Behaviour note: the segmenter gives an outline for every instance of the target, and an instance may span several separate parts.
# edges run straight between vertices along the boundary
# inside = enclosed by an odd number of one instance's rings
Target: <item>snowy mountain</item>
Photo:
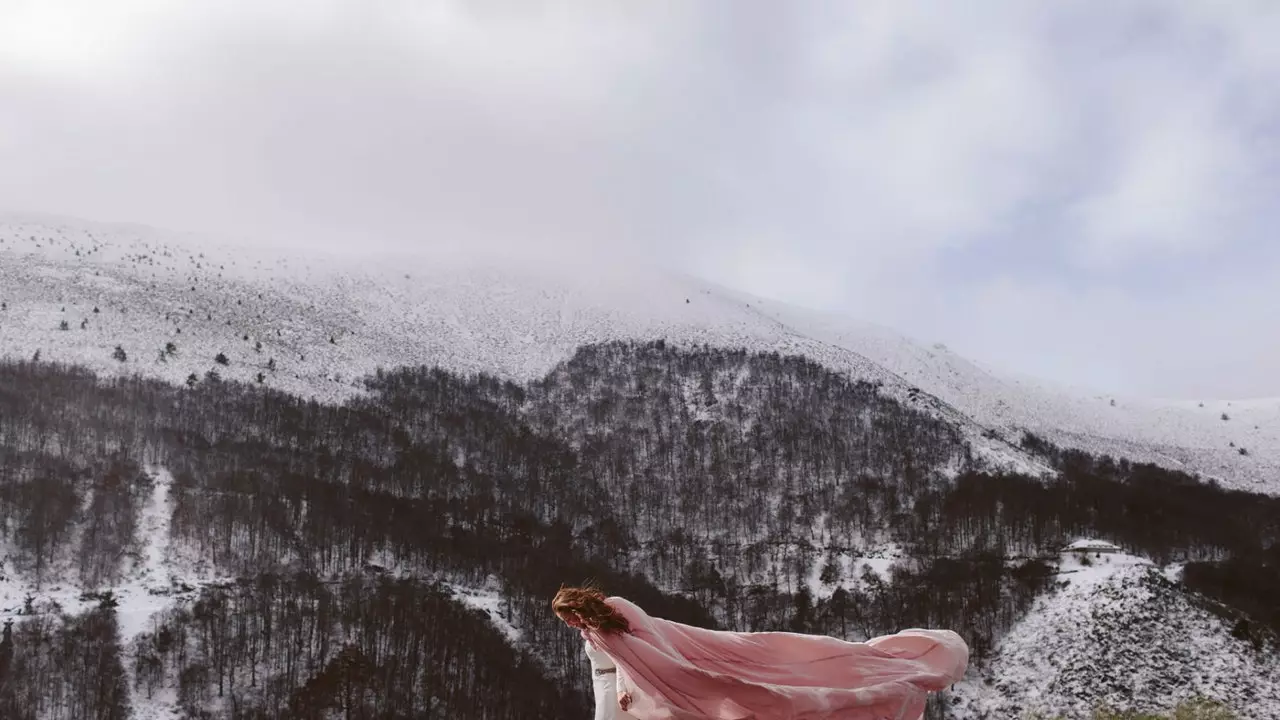
[[[1042,596],[1002,640],[994,658],[983,672],[973,674],[954,689],[956,718],[1013,718],[1027,715],[1085,717],[1097,707],[1165,713],[1178,703],[1205,697],[1237,708],[1241,718],[1273,719],[1280,710],[1280,658],[1272,651],[1232,635],[1231,614],[1215,603],[1179,587],[1167,576],[1176,574],[1176,568],[1158,568],[1148,559],[1123,553],[1087,554],[1064,553],[1056,570],[1057,589]]]
[[[1025,430],[1063,446],[1151,463],[1219,480],[1225,487],[1280,493],[1280,399],[1189,402],[1091,395],[990,371],[939,346],[915,341],[884,328],[756,298],[700,281],[647,268],[614,268],[525,257],[452,256],[356,258],[307,252],[305,257],[137,226],[102,224],[57,217],[0,215],[0,349],[5,355],[79,364],[106,374],[139,372],[178,383],[209,372],[320,399],[337,400],[360,393],[358,379],[379,367],[432,364],[463,372],[483,371],[518,380],[540,377],[582,345],[614,339],[662,339],[688,346],[701,344],[805,355],[835,370],[882,384],[885,391],[954,423],[990,465],[1035,474],[1049,469],[1018,447]]]
[[[1272,601],[1280,587],[1280,498],[1214,489],[1174,471],[1199,471],[1231,487],[1280,494],[1276,402],[1180,403],[1089,396],[995,373],[889,330],[782,305],[653,269],[554,265],[535,257],[362,258],[239,247],[142,227],[12,215],[0,227],[0,620],[15,621],[0,641],[0,716],[66,718],[112,704],[115,720],[258,712],[260,716],[457,717],[458,707],[509,720],[584,715],[585,683],[578,640],[546,613],[546,598],[562,580],[595,576],[664,617],[745,629],[791,629],[857,638],[912,626],[956,627],[975,650],[972,674],[942,701],[956,720],[1087,715],[1098,704],[1164,711],[1189,696],[1221,697],[1247,718],[1275,717],[1280,700]],[[94,648],[100,664],[66,675],[54,650],[70,643]],[[1069,550],[1077,537],[1096,538],[1090,562]],[[1097,459],[1099,452],[1171,469]],[[436,677],[414,667],[466,668]]]

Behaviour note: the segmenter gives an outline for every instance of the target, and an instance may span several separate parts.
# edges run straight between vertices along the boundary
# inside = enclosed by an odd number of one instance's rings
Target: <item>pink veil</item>
[[[782,632],[751,633],[708,630],[650,616],[635,604],[617,596],[605,600],[629,621],[631,633],[608,634],[583,629],[583,636],[618,665],[618,693],[630,692],[633,702],[626,712],[642,720],[918,720],[924,713],[926,693],[943,689],[960,679],[966,670],[969,651],[961,636],[949,630],[911,629],[859,643],[829,637]]]

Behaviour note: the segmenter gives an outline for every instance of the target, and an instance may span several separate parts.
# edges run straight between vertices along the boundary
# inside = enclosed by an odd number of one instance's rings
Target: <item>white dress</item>
[[[606,654],[596,649],[590,642],[585,642],[585,649],[592,668],[592,680],[594,692],[595,708],[594,720],[625,720],[635,716],[621,710],[618,705],[617,676],[616,672],[600,674],[595,671],[606,669],[615,669],[615,664]]]

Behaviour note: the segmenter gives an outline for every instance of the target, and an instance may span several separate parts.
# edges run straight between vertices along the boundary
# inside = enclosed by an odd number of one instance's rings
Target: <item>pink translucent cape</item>
[[[927,693],[943,689],[960,679],[967,668],[969,649],[960,636],[948,630],[911,629],[859,643],[829,637],[782,632],[737,632],[708,630],[650,616],[633,603],[617,596],[605,600],[629,620],[631,633],[604,634],[584,629],[582,635],[617,663],[619,693],[630,692],[633,702],[626,712],[641,720],[917,720],[923,715]]]

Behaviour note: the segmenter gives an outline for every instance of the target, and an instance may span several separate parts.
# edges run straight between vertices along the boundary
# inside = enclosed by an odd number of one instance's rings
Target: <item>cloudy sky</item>
[[[1280,3],[1270,0],[1078,2],[709,2],[286,0],[0,0],[0,206],[259,238],[302,246],[522,246],[569,259],[585,248],[637,255],[753,292],[879,322],[1002,368],[1111,392],[1186,397],[1280,395]]]

